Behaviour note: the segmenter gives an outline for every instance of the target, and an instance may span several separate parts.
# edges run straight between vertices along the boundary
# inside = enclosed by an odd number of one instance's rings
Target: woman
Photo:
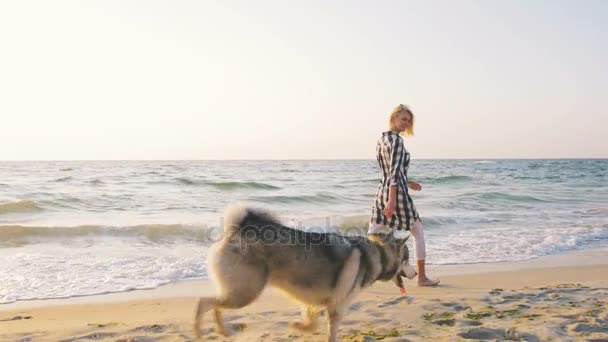
[[[387,228],[400,230],[404,229],[410,231],[415,240],[418,271],[418,286],[434,286],[439,284],[439,280],[434,280],[427,277],[425,267],[425,261],[426,255],[424,235],[419,215],[409,194],[408,188],[417,191],[421,190],[421,186],[417,182],[409,181],[407,175],[410,159],[410,155],[405,148],[401,135],[413,135],[414,116],[411,110],[405,105],[400,105],[392,111],[389,121],[389,131],[382,133],[376,148],[378,162],[383,172],[382,180],[377,192],[370,222],[369,233],[377,233]]]

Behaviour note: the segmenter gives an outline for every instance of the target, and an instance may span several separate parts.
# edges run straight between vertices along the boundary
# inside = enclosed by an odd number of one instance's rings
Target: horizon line
[[[233,159],[40,159],[6,160],[0,159],[0,163],[5,162],[99,162],[103,162],[154,161],[346,161],[365,160],[372,161],[376,158],[297,158],[275,159],[270,158],[266,159],[238,159]],[[505,158],[498,158],[494,157],[490,158],[474,157],[476,158],[411,158],[414,160],[474,160],[478,161],[483,160],[608,160],[608,157],[527,157]]]

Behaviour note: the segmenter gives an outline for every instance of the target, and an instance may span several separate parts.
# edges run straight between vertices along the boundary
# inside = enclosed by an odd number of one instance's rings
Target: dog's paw
[[[312,332],[316,330],[317,326],[309,322],[306,322],[298,320],[299,321],[293,321],[289,323],[289,327],[303,332]]]
[[[230,323],[232,324],[227,324],[224,326],[216,326],[216,329],[217,333],[225,337],[230,337],[237,334],[241,333],[245,329],[247,325],[244,323]]]
[[[227,329],[216,329],[215,332],[217,334],[216,337],[218,335],[226,338],[231,337],[235,334],[230,331],[225,330]]]

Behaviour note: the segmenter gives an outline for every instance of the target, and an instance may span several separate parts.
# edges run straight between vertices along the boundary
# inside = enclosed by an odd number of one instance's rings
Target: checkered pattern
[[[405,148],[402,137],[394,132],[390,131],[384,132],[378,141],[376,150],[378,163],[383,173],[381,181],[376,194],[376,198],[372,209],[372,213],[370,223],[384,225],[394,229],[402,230],[400,229],[410,230],[410,227],[414,220],[420,220],[412,200],[408,193],[407,180],[407,172],[409,165],[410,155]],[[390,186],[397,186],[397,201],[396,210],[391,218],[387,218],[384,214],[384,209],[389,197]]]

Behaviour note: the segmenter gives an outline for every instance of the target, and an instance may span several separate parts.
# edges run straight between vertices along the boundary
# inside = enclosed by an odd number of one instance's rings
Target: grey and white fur
[[[352,302],[361,290],[379,280],[384,281],[393,280],[398,286],[402,286],[404,277],[413,278],[417,272],[408,264],[409,255],[406,243],[407,237],[402,238],[392,234],[376,234],[365,236],[344,236],[332,233],[315,233],[289,228],[267,211],[250,207],[234,206],[226,211],[223,238],[213,246],[208,259],[208,268],[219,292],[216,296],[200,298],[196,310],[194,326],[195,336],[201,338],[201,324],[204,313],[213,309],[217,332],[226,335],[221,309],[239,309],[253,302],[269,284],[301,303],[303,320],[291,322],[290,326],[303,331],[314,331],[318,326],[318,318],[321,310],[326,310],[329,322],[328,341],[334,342],[338,341],[337,333],[339,324]]]

